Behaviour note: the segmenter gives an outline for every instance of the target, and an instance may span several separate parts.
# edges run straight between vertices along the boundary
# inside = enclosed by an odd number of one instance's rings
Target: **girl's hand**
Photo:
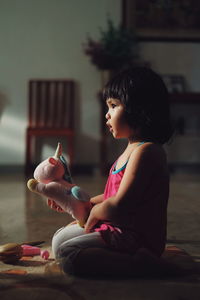
[[[91,232],[92,228],[100,221],[100,218],[98,216],[99,206],[102,204],[96,204],[91,210],[88,218],[86,223],[85,224],[84,229],[85,227],[85,232],[87,233]]]
[[[47,199],[47,205],[52,209],[56,211],[61,213],[65,213],[65,212],[60,206],[56,204],[56,202],[50,199]]]
[[[94,197],[91,198],[90,201],[93,205],[99,204],[99,203],[103,202],[104,199],[103,194],[99,194],[101,195],[98,195]]]
[[[91,232],[92,228],[100,221],[103,221],[116,222],[117,219],[116,218],[118,214],[118,210],[117,206],[116,206],[113,198],[112,198],[107,199],[107,200],[93,206],[90,212],[89,216],[85,225],[85,232],[87,233]]]

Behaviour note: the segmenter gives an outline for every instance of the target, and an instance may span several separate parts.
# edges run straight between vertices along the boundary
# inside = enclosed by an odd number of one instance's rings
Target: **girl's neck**
[[[143,141],[143,139],[139,138],[129,138],[128,141],[128,145],[131,145],[139,143]]]
[[[132,140],[130,141],[129,139],[127,146],[124,151],[120,156],[117,161],[115,166],[115,170],[117,170],[124,166],[127,162],[128,161],[131,154],[134,150],[135,149],[136,149],[139,143],[143,141],[139,139],[137,140]]]
[[[132,128],[132,133],[128,138],[128,143],[130,144],[139,143],[143,141],[145,139],[141,138],[141,130],[138,128],[133,130]]]
[[[132,141],[128,141],[127,147],[126,147],[124,152],[127,153],[132,152],[133,149],[136,148],[139,143],[143,141],[141,140],[136,140]]]

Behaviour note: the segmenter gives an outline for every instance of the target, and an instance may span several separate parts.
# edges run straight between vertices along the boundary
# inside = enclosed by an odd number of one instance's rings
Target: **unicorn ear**
[[[53,157],[58,159],[62,154],[62,147],[61,143],[58,143],[58,145],[54,155],[55,156]]]

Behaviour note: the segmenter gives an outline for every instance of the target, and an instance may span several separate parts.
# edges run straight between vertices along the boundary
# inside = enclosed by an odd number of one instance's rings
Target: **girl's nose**
[[[108,120],[110,117],[109,111],[108,111],[105,116],[106,119]]]

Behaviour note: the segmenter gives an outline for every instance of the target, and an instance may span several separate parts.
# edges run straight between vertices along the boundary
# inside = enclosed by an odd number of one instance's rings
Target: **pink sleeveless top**
[[[95,231],[100,233],[103,239],[109,247],[114,249],[115,250],[123,252],[132,253],[136,252],[140,245],[139,244],[138,239],[136,234],[130,230],[120,228],[108,222],[105,223],[103,223],[99,224],[99,227],[95,228],[94,232]],[[115,167],[117,162],[115,162],[111,168],[104,192],[104,201],[109,198],[115,195],[116,195],[117,192],[123,176],[124,174],[127,163],[121,168],[119,170],[115,170]]]
[[[104,200],[113,196],[116,195],[117,192],[119,188],[122,178],[124,174],[127,163],[126,161],[126,164],[124,166],[117,170],[115,170],[115,167],[117,163],[116,161],[111,168],[107,182],[105,187],[104,194]]]

